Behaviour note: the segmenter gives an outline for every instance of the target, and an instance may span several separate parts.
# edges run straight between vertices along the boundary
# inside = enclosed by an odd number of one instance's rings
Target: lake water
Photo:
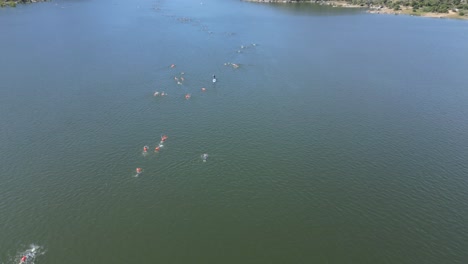
[[[322,6],[257,4],[234,0],[112,1],[55,1],[0,9],[0,250],[0,264],[18,263],[22,253],[33,243],[41,248],[34,263],[333,263],[468,263],[468,22],[389,15],[371,15],[356,9],[336,9]],[[169,136],[158,154],[153,151],[163,133]],[[153,97],[154,91],[167,92],[167,97]],[[143,168],[143,173],[134,178],[137,166]],[[150,146],[149,154],[141,154],[144,145]],[[173,77],[185,77],[179,86]],[[209,155],[205,163],[200,156],[205,152]]]

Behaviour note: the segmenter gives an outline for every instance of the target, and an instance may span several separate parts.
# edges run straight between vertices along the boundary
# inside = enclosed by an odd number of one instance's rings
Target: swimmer
[[[158,145],[155,149],[155,152],[157,152],[161,149],[160,148]]]
[[[161,96],[166,96],[168,94],[163,91],[161,94]]]
[[[213,73],[213,80],[212,80],[214,84],[217,80],[216,77]]]
[[[25,255],[23,255],[19,263],[21,264],[23,263],[27,263],[27,262],[35,257],[35,254],[36,248],[34,247]]]
[[[171,64],[170,68],[171,66],[171,68],[175,68],[176,65],[175,64]]]
[[[178,81],[178,78],[176,77],[173,78],[175,79],[173,80]]]
[[[157,90],[154,94],[155,98],[157,96],[159,96],[159,94],[160,94]]]
[[[206,89],[207,88],[203,87],[202,86],[201,91],[205,92],[203,91],[206,91]]]
[[[181,81],[183,82],[184,81],[184,77],[180,77]]]
[[[201,155],[203,162],[207,162],[206,161],[208,157],[208,153],[207,155],[206,153]]]
[[[148,146],[144,146],[143,151],[145,154],[147,152],[149,147]]]
[[[183,84],[182,83],[178,81],[177,84],[179,85]]]
[[[187,100],[191,98],[191,95],[190,94],[186,94],[185,96],[185,100],[186,98]]]
[[[161,138],[162,143],[163,142],[168,138],[167,135],[162,135]]]
[[[136,171],[137,175],[142,173],[142,168],[136,168]]]

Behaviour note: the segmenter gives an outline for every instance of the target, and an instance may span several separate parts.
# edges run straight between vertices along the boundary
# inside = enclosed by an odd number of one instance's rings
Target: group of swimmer
[[[168,139],[168,136],[166,135],[162,135],[159,144],[155,147],[154,152],[156,153],[160,151],[160,149],[164,147],[163,143]],[[139,167],[135,169],[137,174],[136,176],[140,175],[143,171],[143,169]],[[149,147],[145,145],[143,148],[143,153],[144,155],[148,153],[149,149]]]
[[[175,76],[174,78],[175,82],[179,85],[182,85],[185,80],[184,75],[186,73],[182,72],[181,72],[179,76]],[[165,91],[159,92],[160,91],[155,91],[153,94],[154,97],[158,97],[159,96],[163,97],[168,95]],[[191,98],[191,94],[189,93],[188,93],[183,97],[187,100]],[[215,75],[213,74],[212,82],[215,83],[217,80]],[[205,92],[207,89],[204,87],[202,87],[200,91]],[[171,68],[175,68],[176,66],[175,64],[171,64],[170,67]],[[240,67],[236,64],[232,64],[234,68]]]
[[[182,84],[185,80],[184,75],[183,77],[184,73],[185,72],[181,72],[179,77],[175,76],[174,79],[178,85],[182,85]]]
[[[183,85],[181,84],[185,81],[184,74],[186,73],[182,72],[181,72],[179,76],[175,76],[174,79],[178,85]],[[169,95],[166,92],[162,91],[163,92],[155,91],[153,94],[154,97],[161,96],[161,97]],[[193,96],[189,93],[188,93],[183,97],[187,100],[191,98]],[[216,75],[213,74],[213,83],[217,82],[216,81]],[[201,90],[202,92],[206,92],[206,88],[202,86]],[[172,69],[176,67],[176,65],[175,64],[171,64],[171,66],[170,66]],[[233,64],[237,67],[239,66],[237,64]]]
[[[162,147],[163,147],[163,143],[168,139],[167,135],[162,135],[159,144],[155,147],[154,152],[159,152]],[[174,79],[178,85],[181,85],[185,80],[184,76],[185,72],[181,72],[179,76],[175,76]],[[167,93],[163,91],[164,92],[155,91],[153,95],[154,97],[161,96],[163,96],[162,97],[167,95]],[[134,176],[137,176],[143,173],[143,169],[139,167],[134,171],[136,171],[136,175]],[[144,155],[148,153],[149,149],[149,147],[145,145],[143,148],[143,153]],[[208,157],[208,153],[207,155],[206,153],[201,155],[203,162],[207,162],[206,161]],[[191,95],[192,94],[189,93],[185,94],[185,99],[187,99],[187,100],[191,98]],[[212,78],[212,82],[215,83],[217,80],[216,76],[213,74]],[[170,67],[171,69],[176,68],[176,64],[171,64]],[[206,91],[206,87],[202,87],[200,91],[205,92]],[[238,68],[238,64],[233,64],[237,66]]]
[[[228,62],[224,63],[225,66],[231,66],[235,69],[239,68],[240,67],[239,64]]]
[[[241,49],[244,49],[250,47],[248,46],[241,45],[239,50],[237,50],[237,53],[241,53]],[[254,47],[258,45],[254,43],[252,43],[252,44],[250,45]]]

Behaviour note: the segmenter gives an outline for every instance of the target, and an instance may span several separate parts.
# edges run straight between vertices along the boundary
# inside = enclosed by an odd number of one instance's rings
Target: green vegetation
[[[316,3],[322,5],[340,6],[349,7],[368,7],[371,13],[391,13],[398,14],[400,13],[419,16],[423,16],[455,18],[468,18],[464,15],[468,13],[468,0],[240,0],[242,1],[265,2],[269,3],[273,2],[290,3],[307,2]],[[342,5],[340,2],[346,2],[346,5]],[[437,13],[441,15],[428,14],[430,13]]]
[[[355,5],[378,6],[387,7],[396,10],[400,10],[402,5],[407,7],[411,6],[414,12],[418,10],[425,12],[443,13],[447,13],[451,10],[464,14],[464,11],[468,11],[468,5],[467,0],[393,0],[395,1],[389,0],[345,0]]]
[[[4,7],[7,6],[12,7],[16,7],[17,2],[13,1],[0,0],[0,7]]]
[[[6,5],[10,6],[11,7],[16,7],[16,2],[10,1],[2,3],[5,5],[2,5],[2,7]]]
[[[31,3],[34,1],[32,0],[0,0],[0,7],[10,6],[11,7],[17,7],[15,6],[19,3]],[[46,1],[48,0],[35,0],[35,2],[41,2]]]

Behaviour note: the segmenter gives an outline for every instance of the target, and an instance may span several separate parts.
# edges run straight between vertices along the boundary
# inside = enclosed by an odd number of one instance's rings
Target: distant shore
[[[7,0],[9,1],[4,0],[0,0],[0,7],[16,7],[17,4],[24,4],[40,2],[45,2],[49,0],[21,0],[13,1]]]
[[[350,8],[360,8],[367,9],[367,13],[378,14],[382,14],[405,15],[426,17],[435,18],[465,19],[468,19],[468,15],[460,15],[459,13],[452,10],[448,10],[448,13],[444,13],[424,12],[420,10],[413,11],[412,6],[400,6],[398,10],[386,6],[380,5],[372,5],[368,6],[364,5],[358,5],[352,4],[346,1],[317,1],[313,0],[307,1],[283,0],[240,0],[247,2],[272,3],[282,3],[287,4],[304,3],[308,3],[320,5],[324,5],[333,7]]]
[[[385,14],[404,15],[417,16],[435,18],[443,18],[458,19],[462,19],[467,20],[468,16],[464,15],[465,16],[460,16],[459,13],[449,10],[448,13],[440,13],[428,12],[418,11],[414,12],[411,7],[407,7],[403,6],[402,5],[401,10],[395,10],[388,7],[377,7],[369,8],[368,13],[377,14]]]

